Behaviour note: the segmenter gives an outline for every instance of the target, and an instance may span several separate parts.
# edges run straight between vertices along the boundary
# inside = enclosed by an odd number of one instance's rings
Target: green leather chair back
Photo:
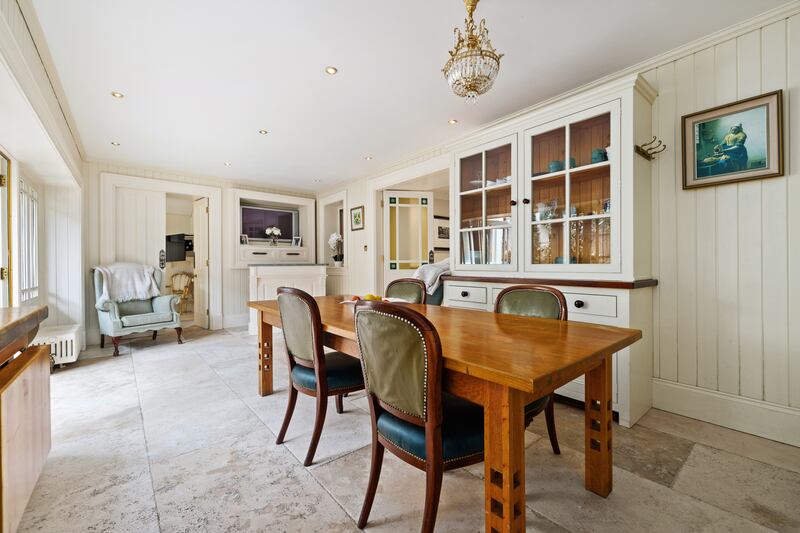
[[[421,315],[412,311],[385,304],[364,308],[362,303],[356,308],[355,327],[362,363],[367,391],[392,408],[425,422],[427,413],[428,387],[428,365],[426,359],[434,350],[430,350],[420,329],[413,323],[402,315],[412,313],[424,319]],[[400,314],[394,313],[391,307],[404,312]]]
[[[426,301],[426,289],[424,283],[420,280],[409,278],[404,278],[393,281],[386,287],[386,297],[400,298],[411,303],[424,304]]]
[[[312,297],[310,303],[299,295],[288,292],[281,292],[279,288],[278,301],[282,327],[288,353],[292,357],[313,363],[315,361],[313,336],[315,331],[314,313],[311,307],[311,303],[316,304]]]
[[[495,313],[510,314],[521,316],[567,320],[567,305],[563,293],[551,287],[532,285],[521,285],[506,288],[498,295],[495,305]]]

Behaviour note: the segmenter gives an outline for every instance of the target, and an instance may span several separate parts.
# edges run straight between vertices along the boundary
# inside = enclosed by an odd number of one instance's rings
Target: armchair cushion
[[[129,315],[121,317],[121,322],[124,327],[133,327],[172,321],[174,317],[171,312],[163,313],[157,313],[150,313],[133,315]]]
[[[152,303],[153,312],[158,313],[165,313],[178,312],[178,305],[181,299],[176,295],[163,295],[153,298]]]
[[[484,426],[483,407],[443,391],[442,400],[443,417],[442,436],[443,459],[445,463],[482,453],[484,448]],[[405,421],[387,412],[382,412],[379,416],[377,422],[378,433],[401,449],[422,460],[426,460],[425,437],[425,428]]]

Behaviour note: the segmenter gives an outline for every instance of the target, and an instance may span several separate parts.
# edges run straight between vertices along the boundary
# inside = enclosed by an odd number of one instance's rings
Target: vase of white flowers
[[[281,235],[281,230],[276,227],[270,227],[265,229],[265,233],[266,237],[271,239],[271,245],[277,247],[278,239]]]
[[[343,243],[343,237],[338,233],[332,233],[329,238],[328,243],[330,248],[332,252],[332,258],[334,262],[335,267],[343,267],[343,251],[342,247]]]

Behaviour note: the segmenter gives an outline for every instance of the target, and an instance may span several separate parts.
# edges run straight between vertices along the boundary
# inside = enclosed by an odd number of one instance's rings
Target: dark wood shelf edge
[[[656,286],[659,282],[655,279],[648,279],[629,281],[589,280],[563,279],[529,278],[496,277],[480,276],[443,275],[440,279],[444,281],[467,282],[500,283],[505,284],[531,284],[584,287],[620,289],[636,289]]]

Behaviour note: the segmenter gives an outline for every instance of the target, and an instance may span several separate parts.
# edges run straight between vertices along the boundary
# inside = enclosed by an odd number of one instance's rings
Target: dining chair
[[[424,282],[418,279],[412,278],[401,278],[391,282],[386,286],[385,297],[400,298],[410,303],[422,304],[426,304],[426,287]]]
[[[304,467],[312,464],[325,420],[329,396],[335,396],[337,414],[343,412],[343,394],[363,389],[364,385],[361,366],[357,358],[337,352],[324,353],[322,325],[318,305],[311,295],[299,289],[279,287],[277,296],[289,366],[289,399],[283,423],[276,440],[276,444],[282,444],[294,410],[299,392],[316,398],[316,414],[312,436],[304,463]]]
[[[562,292],[554,288],[540,285],[518,285],[505,288],[499,293],[495,302],[495,313],[510,314],[522,316],[563,320],[567,320],[567,305],[566,300]],[[556,432],[554,416],[554,394],[552,393],[525,405],[525,424],[527,428],[536,416],[544,410],[549,439],[554,453],[558,455],[560,451]]]
[[[381,302],[359,302],[355,307],[355,328],[370,411],[372,432],[372,455],[367,491],[357,526],[362,529],[366,526],[377,489],[385,448],[403,461],[426,472],[426,487],[422,531],[429,532],[434,529],[444,471],[481,462],[484,457],[483,407],[442,391],[443,360],[440,339],[433,325],[421,314],[404,306]]]

